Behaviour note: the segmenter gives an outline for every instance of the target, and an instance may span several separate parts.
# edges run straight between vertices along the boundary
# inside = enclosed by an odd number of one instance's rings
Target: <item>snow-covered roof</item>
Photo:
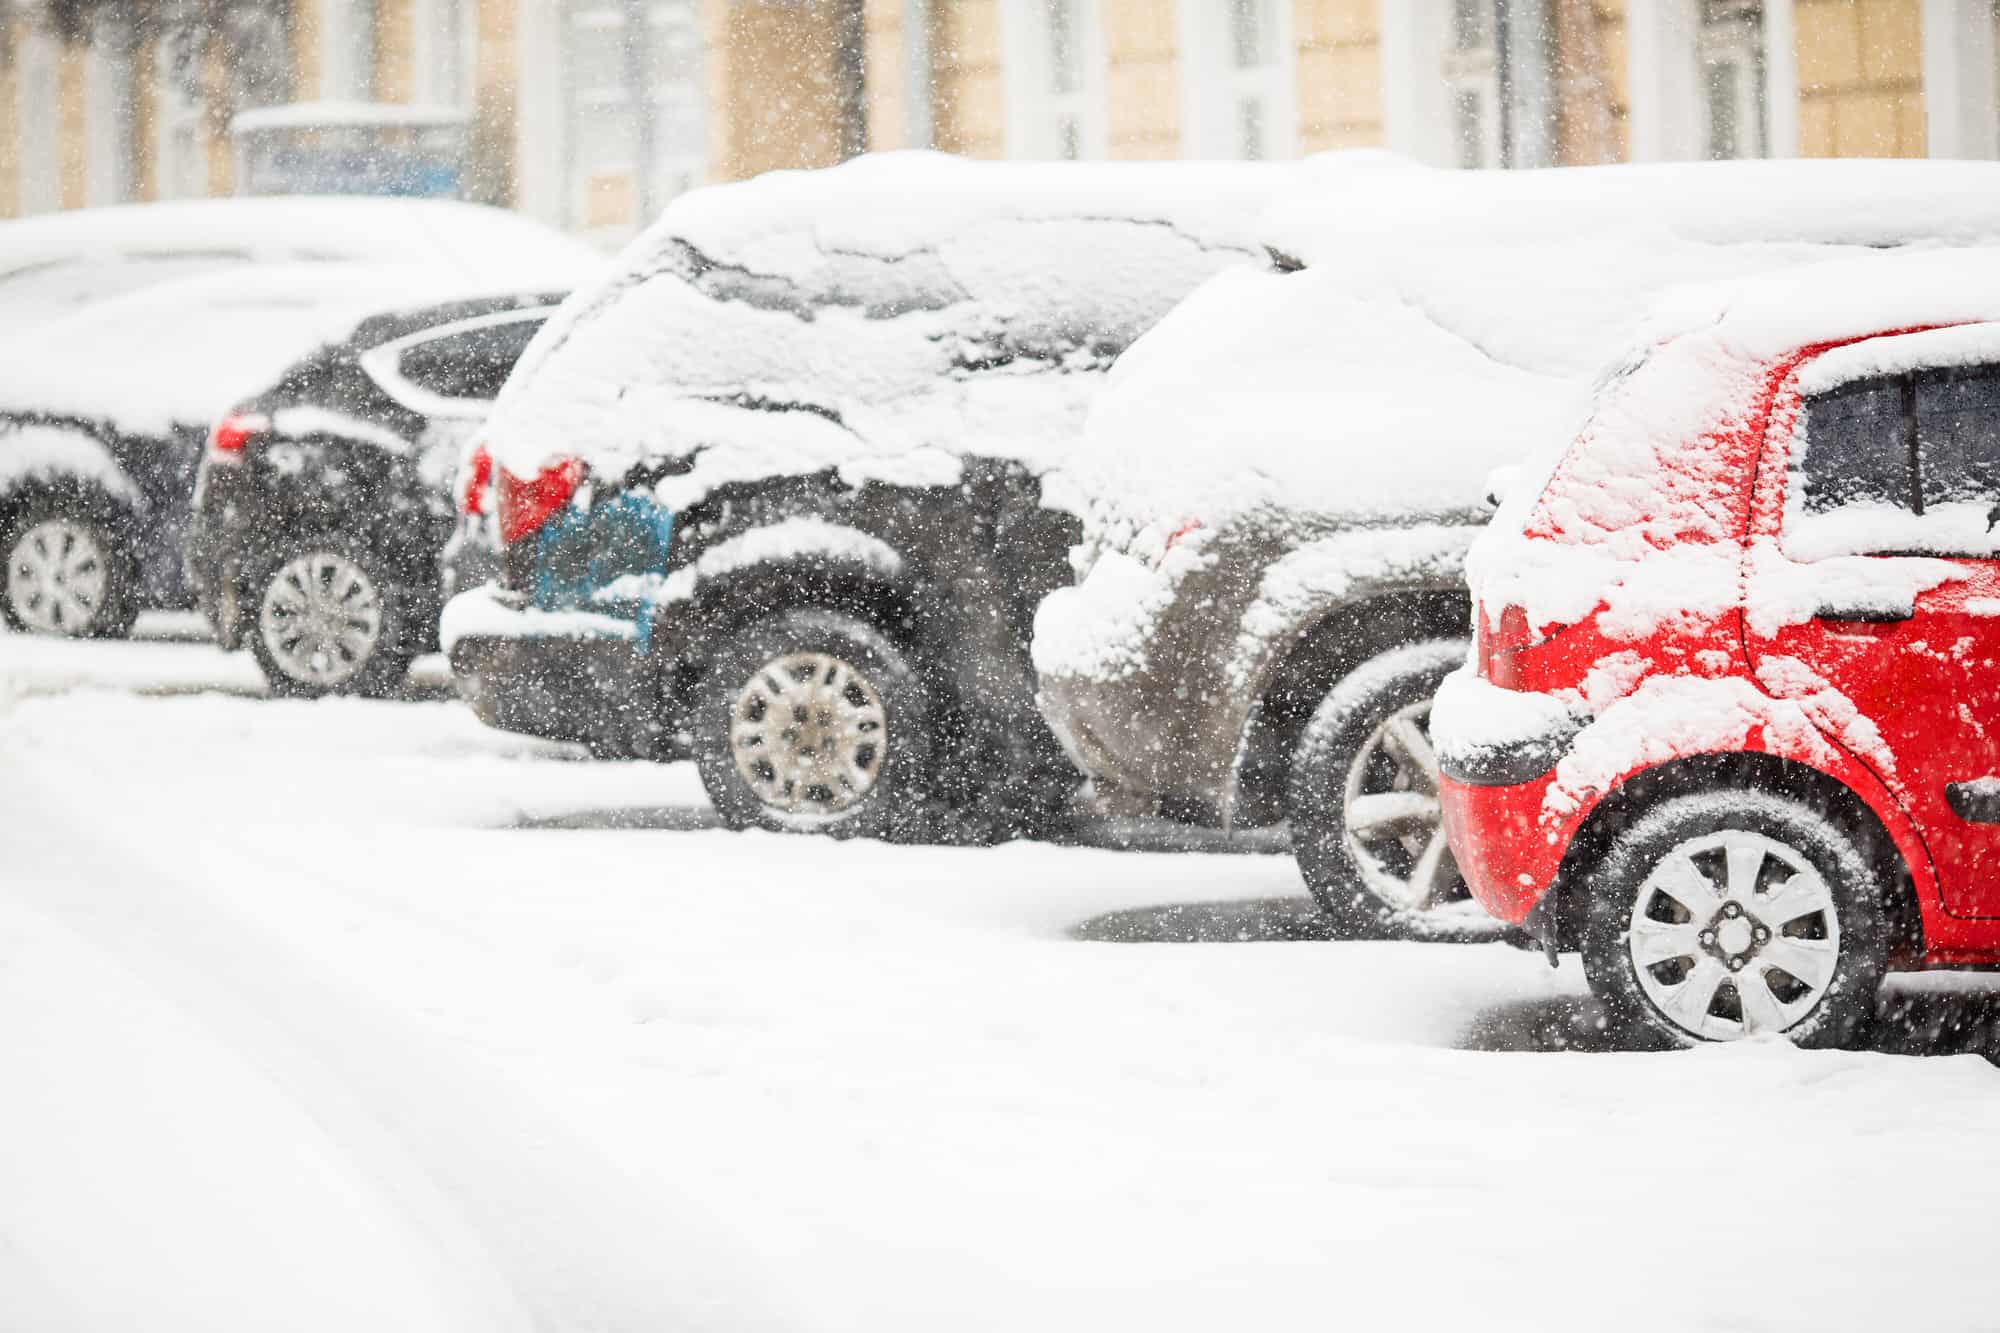
[[[1548,443],[1527,484],[1517,487],[1472,552],[1468,568],[1476,591],[1491,602],[1521,605],[1534,625],[1567,624],[1605,602],[1608,633],[1643,635],[1665,615],[1735,605],[1740,571],[1733,540],[1740,518],[1741,473],[1731,464],[1737,423],[1769,367],[1815,344],[1865,338],[1807,365],[1800,386],[1811,392],[1867,375],[1996,359],[2000,340],[2000,247],[1879,252],[1668,293],[1639,328],[1635,346],[1601,386],[1580,429]],[[1934,579],[1933,561],[1833,561],[1814,575],[1876,580]],[[1781,621],[1811,615],[1820,591],[1816,582],[1793,597],[1763,595],[1752,614]],[[1960,326],[1927,333],[1905,332],[1939,325]]]
[[[345,261],[417,264],[494,286],[569,289],[601,272],[604,260],[584,244],[516,213],[454,201],[344,197],[286,197],[178,201],[75,210],[0,223],[0,332],[30,327],[90,300],[209,269],[251,262]]]
[[[431,266],[322,263],[241,267],[161,284],[98,303],[0,344],[0,360],[9,370],[0,384],[0,414],[74,419],[105,424],[127,434],[163,436],[177,429],[204,429],[246,394],[265,387],[295,362],[322,344],[343,338],[362,320],[387,312],[485,293],[478,284]]]
[[[1227,267],[1262,261],[1252,223],[1297,168],[1271,165],[978,163],[927,153],[882,154],[823,171],[778,173],[681,197],[618,258],[615,276],[572,299],[531,346],[488,423],[494,457],[516,474],[531,474],[558,454],[577,454],[612,476],[643,457],[696,455],[694,469],[669,484],[680,501],[725,480],[838,466],[861,457],[903,460],[933,480],[954,456],[976,453],[1042,462],[1067,445],[1108,361],[1204,279]]]
[[[1690,282],[1737,283],[1894,244],[1944,246],[2000,237],[2000,165],[1952,163],[1716,163],[1498,173],[1451,172],[1351,157],[1305,164],[1306,182],[1271,208],[1263,233],[1276,248],[1310,262],[1300,274],[1231,273],[1216,279],[1127,353],[1092,411],[1084,443],[1064,468],[1064,480],[1097,505],[1101,522],[1176,525],[1266,507],[1325,521],[1388,520],[1478,507],[1491,470],[1570,438],[1601,365],[1675,321],[1712,319],[1732,288],[1710,289],[1679,311],[1657,308],[1666,294]],[[1837,288],[1814,303],[1827,312],[1843,299]]]

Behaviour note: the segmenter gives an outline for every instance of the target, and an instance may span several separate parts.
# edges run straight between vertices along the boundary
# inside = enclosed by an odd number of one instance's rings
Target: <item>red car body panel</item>
[[[1660,480],[1693,496],[1741,554],[1743,593],[1727,614],[1678,616],[1639,641],[1606,636],[1596,625],[1604,603],[1582,621],[1537,635],[1517,608],[1478,606],[1479,675],[1503,689],[1546,693],[1583,691],[1589,674],[1608,658],[1621,654],[1635,683],[1662,678],[1736,679],[1805,711],[1817,732],[1752,724],[1731,746],[1638,756],[1613,779],[1572,790],[1559,785],[1557,768],[1512,786],[1475,784],[1444,775],[1441,791],[1446,828],[1462,873],[1479,904],[1501,921],[1519,924],[1534,912],[1572,863],[1576,837],[1607,798],[1658,765],[1713,754],[1762,754],[1809,767],[1853,793],[1881,822],[1911,878],[1924,929],[1924,961],[1932,965],[1991,963],[2000,954],[2000,868],[2000,823],[1970,823],[1946,807],[1945,783],[2000,773],[2000,560],[1950,558],[1952,578],[1917,596],[1909,618],[1879,622],[1823,616],[1758,632],[1744,608],[1761,582],[1787,573],[1777,541],[1785,507],[1794,424],[1802,404],[1795,375],[1804,363],[1842,342],[1814,345],[1767,367],[1745,410],[1714,434],[1689,443],[1687,471]],[[1814,713],[1816,691],[1829,686],[1879,735],[1879,742],[1858,753],[1851,723]],[[1568,540],[1544,496],[1525,528],[1529,539]],[[1714,543],[1714,533],[1689,530],[1678,541]]]

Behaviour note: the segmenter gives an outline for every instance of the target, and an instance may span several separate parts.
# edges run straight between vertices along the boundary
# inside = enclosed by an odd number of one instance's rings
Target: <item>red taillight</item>
[[[543,470],[532,479],[524,480],[516,477],[502,466],[498,471],[498,490],[501,542],[508,545],[538,530],[556,510],[569,501],[581,484],[585,470],[582,460],[565,459]]]
[[[218,422],[212,430],[208,442],[208,453],[217,462],[240,463],[248,445],[271,428],[269,419],[260,413],[233,412]]]
[[[490,452],[483,444],[476,447],[468,461],[467,477],[461,501],[461,511],[468,516],[478,516],[486,511],[486,494],[492,483],[493,466]]]
[[[1494,612],[1483,607],[1476,628],[1477,668],[1482,677],[1504,688],[1516,688],[1513,669],[1513,655],[1546,640],[1546,636],[1539,636],[1534,633],[1524,609],[1517,605],[1506,605]]]

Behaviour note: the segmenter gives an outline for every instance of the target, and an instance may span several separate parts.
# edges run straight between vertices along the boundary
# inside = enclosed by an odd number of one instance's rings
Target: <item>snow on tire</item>
[[[393,692],[404,681],[412,656],[403,645],[402,609],[392,586],[369,569],[367,556],[331,543],[274,562],[256,592],[248,643],[273,693],[297,698],[350,693],[377,696]]]
[[[0,524],[0,557],[6,560],[4,584],[0,586],[0,615],[15,630],[69,637],[115,638],[127,635],[139,613],[137,568],[112,516],[125,513],[108,499],[86,492],[77,503],[53,496],[31,500]]]
[[[797,610],[762,619],[734,633],[717,649],[704,673],[695,709],[694,748],[704,786],[724,821],[734,828],[761,827],[775,831],[903,838],[921,836],[929,803],[929,766],[934,750],[928,697],[916,672],[898,647],[870,624],[831,612]]]
[[[1414,933],[1487,924],[1470,902],[1444,836],[1436,757],[1427,732],[1430,702],[1443,678],[1466,660],[1466,642],[1448,639],[1409,644],[1372,657],[1340,680],[1315,711],[1294,758],[1287,802],[1294,850],[1304,879],[1321,907],[1343,930],[1358,934],[1390,927]]]
[[[1806,803],[1770,792],[1727,788],[1668,798],[1616,835],[1589,883],[1582,956],[1591,986],[1617,1019],[1678,1046],[1775,1034],[1803,1046],[1841,1046],[1855,1042],[1872,1016],[1876,994],[1887,967],[1888,928],[1878,874],[1851,838]]]

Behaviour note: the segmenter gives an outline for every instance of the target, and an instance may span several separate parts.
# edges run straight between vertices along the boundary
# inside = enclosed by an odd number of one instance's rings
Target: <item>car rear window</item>
[[[396,366],[401,376],[423,391],[448,399],[490,401],[496,396],[543,320],[521,319],[475,328],[414,344],[403,351]]]
[[[1922,501],[1926,508],[1965,500],[1991,503],[2000,498],[2000,367],[1979,367],[1921,372],[1915,379],[1913,394],[1919,449]]]
[[[1804,508],[1807,513],[1826,513],[1858,503],[1873,503],[1909,507],[1913,499],[1904,397],[1908,387],[1898,378],[1859,381],[1809,398],[1804,405]]]

